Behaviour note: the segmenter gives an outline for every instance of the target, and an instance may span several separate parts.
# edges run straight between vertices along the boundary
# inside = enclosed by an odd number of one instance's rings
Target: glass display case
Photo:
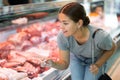
[[[11,80],[16,79],[14,80],[18,80],[18,77],[14,77],[20,75],[19,78],[24,78],[27,80],[58,80],[62,78],[65,79],[70,75],[69,69],[60,71],[53,68],[46,67],[42,67],[40,62],[44,59],[42,58],[50,58],[54,60],[58,60],[59,58],[57,46],[56,41],[56,36],[59,29],[59,22],[57,22],[57,13],[59,8],[67,3],[70,3],[67,1],[63,1],[61,2],[51,2],[39,3],[22,5],[10,6],[6,6],[2,8],[0,12],[1,12],[0,17],[1,15],[0,22],[0,54],[0,65],[2,65],[1,68],[4,69],[2,73],[5,73],[5,71],[10,70],[9,72],[13,72],[14,76],[13,75],[11,75],[9,76],[7,74],[2,76],[6,76],[7,75],[9,77],[5,77],[5,79]],[[28,21],[24,24],[15,24],[11,22],[13,21],[20,18],[23,18],[26,17]],[[31,13],[33,17],[34,12],[35,13],[37,13],[37,19],[36,16],[31,18]],[[43,17],[43,11],[44,13],[48,13]],[[42,17],[38,17],[38,14],[39,12],[39,16],[42,16]],[[20,23],[20,20],[18,20],[18,23]],[[1,79],[3,77],[1,76],[0,76]],[[8,47],[9,44],[9,49]],[[9,56],[9,60],[8,58]]]

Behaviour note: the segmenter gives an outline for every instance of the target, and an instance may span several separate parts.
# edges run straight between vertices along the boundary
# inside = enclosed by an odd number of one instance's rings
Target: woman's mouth
[[[66,33],[68,31],[63,31],[63,33]]]

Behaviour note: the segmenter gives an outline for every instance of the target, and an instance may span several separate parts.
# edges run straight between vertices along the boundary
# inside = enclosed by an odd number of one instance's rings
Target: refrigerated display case
[[[56,36],[59,29],[59,22],[57,22],[57,12],[59,8],[67,3],[71,2],[69,1],[64,1],[60,2],[52,2],[38,3],[22,5],[8,6],[1,8],[0,15],[1,18],[0,19],[0,54],[1,52],[0,59],[1,57],[0,61],[1,69],[5,69],[4,70],[2,73],[7,72],[9,68],[12,74],[13,71],[14,77],[13,75],[8,76],[6,73],[6,75],[1,74],[8,80],[13,80],[13,78],[16,80],[18,80],[18,78],[15,78],[15,76],[19,76],[16,74],[22,75],[18,77],[20,78],[19,79],[20,80],[23,78],[27,80],[59,80],[63,79],[63,80],[70,76],[70,72],[69,69],[60,71],[53,68],[45,67],[41,67],[41,62],[43,58],[47,58],[48,57],[54,59],[52,60],[57,60],[59,56],[57,51],[58,51],[56,43]],[[12,21],[23,17],[27,17],[28,20],[26,24],[16,24],[12,23]],[[30,17],[34,15],[30,15],[36,13],[43,13],[43,12],[47,13],[47,15],[43,17],[38,17],[40,18],[32,17],[32,18]],[[14,71],[11,70],[16,70]],[[29,54],[29,58],[28,56]],[[24,76],[23,74],[24,72]],[[26,75],[27,73],[27,77]]]
[[[40,63],[36,63],[39,62],[43,59],[37,59],[43,57],[44,58],[49,57],[53,59],[53,60],[57,60],[59,56],[57,52],[58,51],[56,41],[56,36],[59,29],[59,22],[57,22],[57,11],[64,5],[70,2],[71,1],[63,1],[59,2],[53,2],[37,3],[24,5],[8,6],[5,7],[0,9],[0,45],[4,46],[2,47],[0,47],[0,49],[4,49],[0,51],[1,52],[5,51],[5,54],[7,49],[8,53],[10,51],[9,61],[7,61],[8,62],[13,61],[12,59],[11,61],[11,56],[12,58],[16,57],[16,54],[20,56],[21,56],[22,62],[23,63],[18,65],[20,66],[18,67],[15,66],[19,64],[17,63],[13,66],[12,67],[13,70],[18,70],[19,72],[23,72],[27,73],[27,77],[25,73],[24,75],[25,79],[30,80],[69,80],[70,78],[70,73],[71,75],[69,68],[66,70],[59,70],[52,68],[45,67],[47,68],[38,67],[38,64],[40,67]],[[110,31],[110,33],[117,44],[120,40],[120,27],[118,27],[115,29]],[[11,21],[22,17],[27,17],[28,19],[28,23],[26,24],[14,24],[10,22],[13,22]],[[28,17],[29,14],[37,13],[41,12],[47,12],[48,14],[42,18]],[[23,70],[27,70],[20,67],[23,66],[32,67],[32,69],[31,70],[27,69],[29,72]],[[2,55],[2,57],[0,63],[3,66],[2,62],[7,62],[4,59],[6,55]],[[37,74],[31,74],[30,72],[32,72],[33,72],[35,68],[38,70]],[[13,80],[12,77],[15,77],[11,75],[12,76],[8,77],[9,79]],[[5,48],[6,44],[9,47]],[[24,64],[26,62],[26,58],[28,63]],[[7,63],[5,66],[9,67]],[[33,53],[35,54],[37,54],[33,56]],[[28,56],[30,56],[30,58],[26,57]],[[33,65],[28,65],[30,64],[35,64]],[[32,58],[33,60],[30,59]],[[13,55],[14,53],[14,57]]]

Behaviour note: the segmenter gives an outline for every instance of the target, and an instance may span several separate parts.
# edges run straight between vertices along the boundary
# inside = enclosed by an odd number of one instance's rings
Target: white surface
[[[106,26],[111,28],[111,30],[112,30],[118,27],[118,22],[116,14],[105,14],[105,23],[104,21],[105,25]]]
[[[52,68],[47,71],[39,75],[39,78],[42,80],[52,80],[57,76],[58,72],[56,69]]]

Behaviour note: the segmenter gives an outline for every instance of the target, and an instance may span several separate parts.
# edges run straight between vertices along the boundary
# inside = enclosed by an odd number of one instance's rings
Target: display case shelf
[[[57,10],[64,5],[70,2],[71,1],[61,1],[57,2],[51,2],[37,3],[26,4],[20,5],[9,6],[5,6],[1,8],[0,9],[0,18],[1,16],[0,21],[9,20],[10,19],[19,17],[24,15],[33,13],[38,12],[50,12],[54,10]]]

